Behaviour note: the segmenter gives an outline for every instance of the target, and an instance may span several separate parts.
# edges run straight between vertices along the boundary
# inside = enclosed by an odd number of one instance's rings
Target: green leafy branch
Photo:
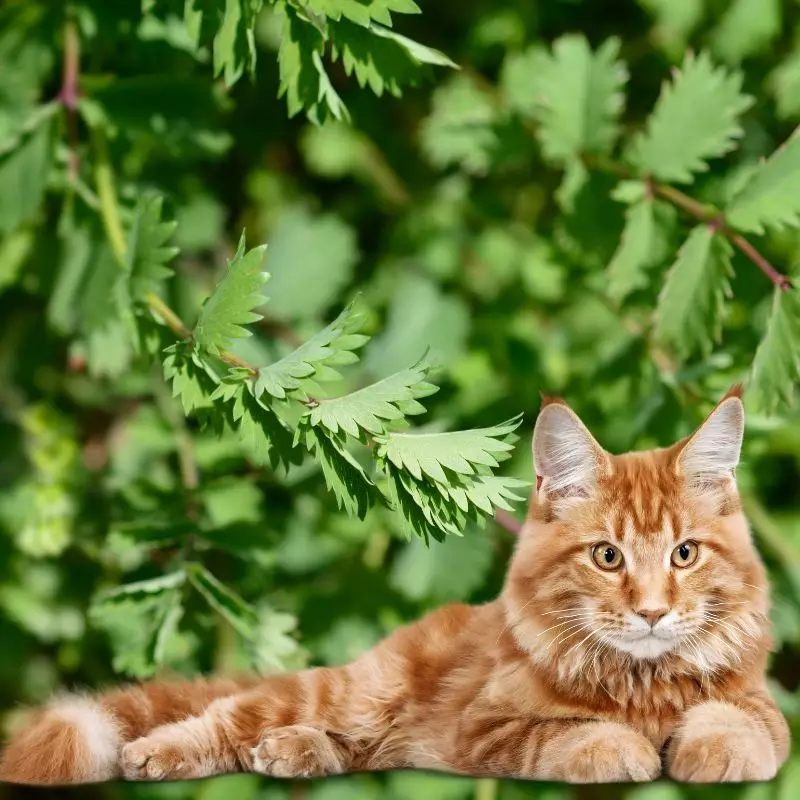
[[[230,87],[246,73],[254,76],[258,53],[255,38],[257,20],[261,14],[270,13],[278,16],[281,26],[281,38],[277,56],[280,79],[279,96],[285,96],[290,117],[304,110],[312,122],[321,123],[328,119],[349,119],[349,111],[330,80],[324,59],[341,62],[347,75],[353,75],[361,88],[367,87],[380,97],[385,91],[399,97],[404,87],[416,84],[430,66],[457,67],[452,61],[440,52],[393,31],[393,14],[419,14],[420,9],[413,0],[370,0],[366,3],[347,0],[228,0],[185,0],[183,18],[194,55],[201,56],[210,45],[214,72]],[[147,15],[163,20],[163,13],[172,10],[168,1],[147,3]]]
[[[598,168],[621,178],[612,196],[627,206],[625,226],[620,243],[608,266],[608,296],[619,306],[649,284],[649,273],[660,260],[661,243],[671,233],[662,208],[665,201],[697,220],[667,274],[653,315],[654,337],[682,360],[696,352],[707,353],[721,334],[733,272],[731,244],[758,267],[776,287],[772,313],[754,359],[748,391],[767,409],[791,402],[800,374],[800,299],[790,277],[779,272],[744,235],[800,227],[800,137],[796,134],[761,164],[746,166],[727,181],[723,208],[699,202],[671,184],[690,183],[709,168],[709,161],[734,152],[743,133],[739,119],[754,101],[741,91],[742,74],[714,65],[707,53],[689,54],[662,89],[654,108],[640,131],[620,143],[626,65],[618,57],[619,46],[611,39],[594,52],[582,36],[566,36],[556,41],[551,52],[535,49],[518,55],[506,66],[507,102],[522,117],[532,121],[545,160],[566,172],[557,198],[568,215],[590,179],[588,170]],[[534,76],[535,92],[521,92],[516,84],[527,72]]]
[[[724,236],[761,270],[777,288],[786,291],[792,288],[792,283],[789,277],[781,273],[740,233],[731,227],[723,212],[713,206],[703,204],[676,188],[656,181],[652,175],[646,175],[643,180],[644,184],[644,197],[651,198],[660,197],[699,221],[706,223],[717,232]],[[585,155],[583,161],[587,167],[601,170],[627,180],[636,180],[637,176],[622,164],[611,160]],[[641,222],[631,227],[638,228],[643,227]]]
[[[491,475],[510,449],[521,417],[493,428],[436,435],[403,434],[405,458],[398,458],[396,431],[409,426],[406,418],[426,411],[419,400],[438,391],[427,379],[429,367],[421,363],[342,397],[325,397],[325,384],[341,380],[339,368],[359,361],[355,351],[367,344],[355,306],[348,306],[331,324],[276,362],[259,367],[245,361],[230,351],[233,340],[251,335],[246,326],[262,318],[255,310],[267,300],[260,292],[270,276],[261,270],[266,247],[246,249],[244,237],[211,295],[204,302],[193,330],[161,299],[160,284],[172,273],[165,265],[178,251],[165,245],[175,226],[161,221],[161,199],[153,198],[140,203],[127,238],[120,220],[111,168],[103,146],[96,154],[100,212],[122,273],[113,283],[113,294],[122,318],[140,317],[145,308],[179,340],[164,350],[164,371],[187,414],[196,413],[219,430],[233,428],[255,462],[288,468],[301,460],[300,444],[318,460],[326,482],[341,507],[361,518],[378,501],[398,510],[407,527],[427,539],[461,532],[469,519],[481,522],[497,508],[509,510],[509,502],[523,499],[514,492],[525,483]],[[351,450],[364,444],[380,479],[376,482]],[[454,455],[471,447],[472,462]],[[293,422],[292,405],[303,408],[299,421]],[[421,459],[428,465],[426,477],[417,471]],[[147,335],[137,327],[131,332],[137,341]]]

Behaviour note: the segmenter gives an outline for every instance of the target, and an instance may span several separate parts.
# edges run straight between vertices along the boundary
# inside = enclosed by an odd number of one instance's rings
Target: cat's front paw
[[[315,777],[339,773],[343,770],[341,760],[333,744],[325,731],[305,725],[292,725],[273,729],[266,732],[258,744],[252,751],[253,771],[275,777],[289,778],[294,777]]]
[[[661,773],[661,761],[658,753],[650,741],[632,729],[622,724],[599,722],[581,726],[570,738],[558,778],[573,783],[599,783],[642,782],[654,780]]]
[[[120,762],[122,773],[126,780],[135,780],[154,781],[183,779],[197,776],[192,768],[192,762],[185,750],[179,743],[164,741],[154,736],[146,736],[135,740],[122,748]]]
[[[668,750],[668,773],[673,779],[684,782],[707,783],[766,781],[775,777],[778,767],[774,745],[766,729],[746,712],[728,703],[708,702],[691,709],[686,715]]]

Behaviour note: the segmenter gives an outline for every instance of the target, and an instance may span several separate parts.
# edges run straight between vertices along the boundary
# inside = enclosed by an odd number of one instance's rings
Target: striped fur
[[[555,429],[538,428],[536,436],[555,458],[542,451],[540,466],[571,471],[540,479],[499,599],[480,606],[450,605],[400,629],[350,665],[245,681],[152,682],[85,697],[62,697],[37,713],[4,750],[0,779],[28,784],[68,784],[123,777],[134,781],[191,778],[242,770],[282,777],[307,777],[353,771],[416,767],[476,775],[516,776],[577,782],[647,781],[661,774],[663,753],[668,774],[685,781],[765,780],[773,777],[790,750],[788,728],[765,687],[764,670],[770,646],[767,580],[738,501],[729,458],[737,449],[739,409],[727,407],[692,437],[668,449],[612,456],[584,437],[576,458],[563,450],[577,435],[568,425],[578,417],[560,411],[541,416],[558,422]],[[617,548],[625,557],[621,569],[603,570],[591,556],[598,543]],[[674,566],[670,554],[686,540],[698,543],[697,561],[686,567]],[[725,443],[722,471],[713,472],[707,433]],[[581,488],[564,504],[571,476],[577,476]],[[722,402],[741,404],[736,394]],[[702,481],[688,471],[702,469]]]

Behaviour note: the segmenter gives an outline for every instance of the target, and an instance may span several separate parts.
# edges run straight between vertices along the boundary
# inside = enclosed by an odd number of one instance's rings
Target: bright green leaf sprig
[[[247,73],[254,75],[257,60],[256,29],[261,14],[276,14],[282,19],[278,64],[280,79],[279,96],[285,96],[290,117],[303,110],[314,123],[321,123],[328,119],[349,119],[349,112],[331,82],[324,59],[340,61],[347,75],[353,75],[361,88],[368,87],[378,96],[388,93],[399,97],[405,87],[417,84],[430,66],[457,67],[442,53],[393,31],[393,14],[419,14],[421,9],[411,0],[372,0],[365,2],[350,0],[312,0],[305,2],[284,0],[186,0],[183,10],[189,48],[200,58],[210,48],[215,76],[221,76],[229,87]],[[147,4],[147,15],[160,19],[169,6],[156,0]]]
[[[620,93],[627,71],[613,39],[593,51],[583,36],[565,36],[555,41],[551,53],[536,49],[511,57],[504,68],[504,90],[510,107],[535,121],[544,159],[567,172],[558,199],[569,214],[594,167],[622,178],[613,196],[628,206],[621,241],[608,266],[607,294],[615,304],[623,303],[654,279],[654,271],[674,249],[663,246],[674,234],[673,219],[664,210],[671,204],[691,216],[699,223],[689,232],[665,278],[654,315],[653,338],[682,361],[697,353],[708,354],[722,332],[733,275],[732,254],[736,247],[774,283],[776,296],[767,329],[750,373],[750,391],[768,411],[791,401],[800,376],[800,331],[795,323],[796,289],[742,234],[800,227],[800,137],[796,134],[736,183],[724,207],[716,208],[696,201],[667,182],[691,184],[709,168],[709,162],[735,150],[743,133],[741,117],[753,104],[753,98],[742,92],[742,73],[714,64],[707,53],[688,54],[664,85],[653,110],[641,130],[621,144],[622,160],[610,160],[620,130],[618,116],[625,100]],[[528,73],[532,89],[523,91],[520,83]]]
[[[492,475],[511,448],[511,431],[520,424],[520,418],[493,428],[442,435],[407,435],[410,440],[391,438],[409,426],[408,418],[425,412],[420,400],[438,391],[427,379],[429,367],[422,362],[348,394],[330,398],[319,396],[322,386],[341,379],[339,368],[358,361],[357,351],[369,340],[361,331],[362,318],[352,303],[330,324],[278,361],[257,368],[227,351],[234,339],[250,335],[247,326],[262,319],[256,310],[267,302],[261,291],[270,276],[262,270],[266,247],[246,248],[244,236],[211,295],[204,302],[194,329],[190,331],[159,298],[152,276],[166,277],[163,260],[174,253],[163,246],[169,226],[160,222],[153,199],[141,207],[133,224],[160,234],[143,237],[151,246],[138,248],[137,264],[150,255],[153,264],[140,263],[138,273],[149,276],[145,292],[130,292],[131,301],[138,299],[180,338],[163,350],[164,373],[187,414],[195,413],[218,430],[234,429],[255,463],[287,468],[302,461],[303,448],[318,461],[326,482],[341,507],[362,518],[377,501],[399,510],[405,521],[425,519],[430,529],[414,521],[411,528],[425,537],[461,532],[469,519],[481,519],[519,499],[512,491],[523,483]],[[360,446],[363,455],[373,453],[371,471],[356,457],[352,448]],[[291,422],[290,406],[300,407],[299,422]],[[129,315],[141,320],[141,308]]]

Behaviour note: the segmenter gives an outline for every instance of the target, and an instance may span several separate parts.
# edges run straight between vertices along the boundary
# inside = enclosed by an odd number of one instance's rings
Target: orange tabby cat
[[[765,687],[764,671],[770,644],[766,577],[741,510],[734,478],[743,432],[743,409],[738,388],[728,394],[694,435],[666,449],[614,456],[602,450],[573,411],[559,400],[547,400],[536,424],[533,446],[538,485],[502,593],[497,600],[481,606],[449,605],[399,630],[347,667],[318,669],[248,682],[149,683],[92,696],[65,696],[39,711],[3,754],[1,778],[26,783],[76,783],[123,777],[134,780],[192,778],[240,770],[290,777],[409,767],[578,782],[650,781],[664,770],[676,780],[705,782],[771,779],[789,754],[789,729]]]

